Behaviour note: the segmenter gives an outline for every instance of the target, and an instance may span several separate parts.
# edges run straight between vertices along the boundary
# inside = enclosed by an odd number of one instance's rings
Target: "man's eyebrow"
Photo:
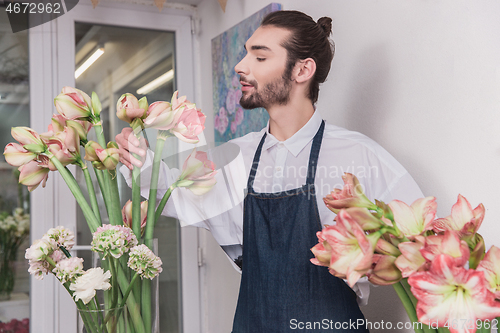
[[[271,52],[272,50],[268,47],[264,45],[253,45],[249,48],[251,48],[251,50],[260,50],[269,51]],[[245,44],[244,47],[246,51],[247,49],[246,45]]]

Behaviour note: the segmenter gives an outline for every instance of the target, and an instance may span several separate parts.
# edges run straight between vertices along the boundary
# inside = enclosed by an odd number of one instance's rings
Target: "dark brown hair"
[[[287,50],[287,56],[286,73],[290,74],[297,61],[312,58],[316,63],[316,71],[310,84],[308,98],[310,98],[313,104],[317,102],[319,90],[319,84],[325,82],[329,72],[334,54],[334,43],[328,38],[331,33],[332,25],[332,19],[328,17],[323,17],[319,19],[317,23],[309,16],[299,11],[278,11],[268,14],[262,21],[261,26],[273,26],[286,29],[291,32],[290,38],[283,42],[282,46]]]

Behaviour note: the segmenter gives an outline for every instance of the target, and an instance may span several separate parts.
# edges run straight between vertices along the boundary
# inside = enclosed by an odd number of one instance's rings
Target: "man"
[[[341,280],[329,274],[326,268],[312,265],[310,248],[317,243],[316,233],[326,224],[333,224],[334,214],[325,207],[321,199],[336,187],[342,187],[341,177],[344,171],[353,173],[359,177],[369,198],[389,201],[396,198],[408,202],[422,196],[420,190],[406,170],[380,146],[365,136],[325,123],[314,107],[318,97],[319,85],[327,79],[333,54],[333,48],[329,40],[332,19],[324,17],[315,22],[307,15],[294,11],[280,11],[269,14],[245,45],[248,54],[235,68],[242,85],[241,105],[246,108],[265,107],[270,118],[267,128],[231,141],[240,148],[245,172],[242,178],[230,173],[228,181],[247,189],[248,193],[242,202],[238,202],[230,209],[223,210],[226,185],[220,174],[216,187],[201,199],[193,199],[187,191],[180,192],[163,214],[201,222],[196,225],[207,227],[231,258],[236,259],[243,243],[242,262],[235,260],[243,269],[237,308],[233,325],[233,333],[270,332],[287,332],[310,326],[314,331],[367,332],[363,326],[349,325],[364,318],[356,302],[355,293]],[[127,143],[131,130],[124,130],[116,139],[122,151],[122,162],[129,167],[143,164],[131,157],[127,150],[144,156],[146,151],[137,149],[138,141],[133,138]],[[173,181],[177,171],[165,169],[166,183]],[[197,210],[189,209],[189,204],[196,205]],[[212,214],[214,207],[221,214]]]

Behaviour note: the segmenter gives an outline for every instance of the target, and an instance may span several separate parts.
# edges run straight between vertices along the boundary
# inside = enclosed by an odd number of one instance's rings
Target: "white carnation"
[[[82,275],[75,280],[75,282],[70,285],[70,290],[74,291],[74,297],[75,301],[82,300],[84,304],[88,304],[96,294],[96,290],[107,290],[111,288],[111,284],[108,282],[111,277],[110,271],[104,272],[102,268],[91,268]]]
[[[35,240],[33,243],[26,251],[25,256],[26,260],[27,259],[34,262],[42,260],[44,260],[46,256],[47,256],[53,253],[54,249],[51,243],[47,240],[42,238],[43,239]]]

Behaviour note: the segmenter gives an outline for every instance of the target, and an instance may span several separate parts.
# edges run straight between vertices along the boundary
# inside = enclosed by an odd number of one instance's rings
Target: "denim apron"
[[[314,265],[309,261],[313,256],[310,249],[318,243],[316,233],[322,229],[316,202],[314,182],[317,163],[325,125],[324,120],[313,140],[310,154],[306,184],[299,188],[276,193],[258,193],[254,191],[253,184],[266,134],[262,138],[255,154],[248,182],[248,193],[244,201],[243,246],[242,275],[238,301],[233,326],[233,333],[329,332],[369,332],[363,328],[354,325],[365,319],[357,304],[355,293],[342,280],[331,275],[327,268]]]

